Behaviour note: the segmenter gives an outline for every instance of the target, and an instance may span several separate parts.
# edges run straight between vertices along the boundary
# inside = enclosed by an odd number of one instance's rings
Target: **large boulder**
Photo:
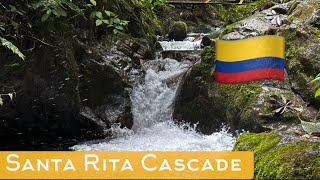
[[[288,63],[287,67],[288,69],[290,81],[292,84],[292,88],[305,100],[314,106],[320,108],[320,100],[313,97],[317,84],[311,83],[310,82],[320,71],[320,35],[319,26],[317,26],[317,22],[319,22],[320,14],[320,7],[319,3],[315,0],[308,0],[306,1],[295,1],[291,4],[290,9],[289,19],[292,23],[284,28],[278,33],[286,38],[286,45],[287,51],[286,55]]]
[[[271,34],[275,34],[278,29],[288,23],[288,16],[287,14],[283,14],[283,12],[287,12],[289,7],[289,3],[285,3],[283,4],[279,4],[272,7],[268,9],[262,11],[254,15],[235,23],[230,25],[223,31],[221,35],[222,39],[228,40],[232,40],[243,39],[245,38],[258,36]]]
[[[100,41],[87,42],[76,38],[65,40],[69,43],[64,44],[64,48],[53,51],[51,47],[41,46],[28,57],[34,60],[22,62],[14,61],[10,63],[11,54],[3,54],[5,66],[1,66],[1,81],[0,86],[1,92],[6,93],[15,92],[12,102],[8,96],[4,96],[4,105],[0,109],[0,136],[9,138],[1,138],[0,144],[9,148],[15,145],[18,151],[22,142],[35,142],[27,146],[35,148],[42,140],[45,144],[49,141],[54,141],[58,138],[73,138],[78,139],[103,137],[107,136],[106,129],[117,123],[122,127],[132,128],[133,118],[131,112],[131,102],[129,94],[131,87],[129,73],[132,68],[137,68],[142,60],[152,59],[154,55],[153,48],[148,41],[142,38],[138,40],[129,36],[119,34],[118,38],[102,37]],[[49,146],[37,147],[43,150]],[[35,136],[38,140],[32,140]]]
[[[276,129],[288,123],[300,123],[299,118],[313,122],[317,114],[317,109],[320,105],[319,101],[313,96],[315,85],[309,83],[313,77],[318,74],[319,67],[318,46],[319,36],[317,37],[317,30],[313,27],[315,16],[315,10],[310,10],[308,19],[310,24],[304,24],[305,28],[300,28],[294,20],[289,21],[287,11],[293,6],[293,2],[276,5],[234,24],[230,25],[222,34],[222,38],[230,40],[235,39],[240,39],[262,35],[279,33],[287,38],[286,46],[288,47],[287,56],[288,63],[286,77],[284,82],[274,81],[261,81],[238,85],[224,85],[213,82],[213,78],[209,78],[214,70],[212,66],[215,54],[209,47],[204,49],[202,56],[202,63],[195,65],[186,76],[179,92],[177,100],[174,107],[174,117],[179,121],[184,121],[194,123],[198,123],[198,130],[206,134],[210,134],[220,128],[222,123],[229,126],[231,131],[242,130],[248,130],[252,132],[259,132],[271,129]],[[306,3],[312,7],[317,4],[314,0],[310,0]],[[305,19],[308,13],[303,13]],[[300,5],[294,5],[299,9]],[[298,10],[290,10],[295,13]],[[276,106],[273,101],[277,101]]]
[[[79,60],[81,79],[79,89],[80,87],[80,98],[83,100],[82,105],[91,109],[91,114],[94,114],[94,117],[99,117],[100,121],[104,122],[106,125],[111,126],[115,123],[121,123],[122,128],[123,127],[131,128],[133,124],[133,120],[131,112],[131,102],[129,93],[130,87],[131,89],[129,74],[132,68],[138,67],[140,63],[139,61],[144,59],[145,54],[151,50],[147,48],[142,48],[138,41],[125,37],[126,41],[120,41],[120,40],[110,43],[117,45],[117,49],[113,48],[109,43],[98,43],[94,46],[86,48],[85,52]],[[133,57],[139,57],[138,62],[133,59]],[[135,53],[139,53],[139,55],[134,56]],[[106,39],[110,39],[107,36]]]
[[[275,129],[287,123],[299,123],[299,117],[305,120],[313,119],[316,115],[317,111],[311,107],[298,95],[293,92],[289,84],[285,82],[269,81],[254,82],[245,84],[235,85],[228,85],[215,83],[213,77],[213,69],[212,65],[204,63],[195,64],[184,79],[177,96],[178,96],[174,106],[174,120],[181,122],[188,122],[194,124],[198,124],[196,129],[205,134],[210,134],[220,129],[225,125],[229,127],[231,132],[235,132],[243,130],[253,132],[262,132],[271,129]],[[282,108],[283,112],[278,112]]]
[[[187,73],[182,82],[178,90],[177,97],[175,100],[174,107],[173,117],[176,121],[181,122],[187,122],[193,124],[198,124],[197,127],[198,130],[205,134],[211,134],[215,131],[218,131],[222,126],[225,121],[225,113],[221,112],[225,108],[222,102],[223,102],[212,96],[215,96],[208,91],[208,88],[213,80],[211,72],[212,72],[213,65],[202,63],[196,63]]]
[[[177,21],[179,22],[175,22],[170,29],[168,36],[168,38],[172,40],[172,39],[177,41],[181,41],[184,40],[187,36],[187,25],[186,23],[182,21]]]
[[[257,134],[245,133],[238,138],[234,149],[236,151],[253,151],[255,155],[255,170],[254,168],[255,179],[320,179],[320,138],[304,135],[300,127],[284,128],[283,130],[266,133]]]

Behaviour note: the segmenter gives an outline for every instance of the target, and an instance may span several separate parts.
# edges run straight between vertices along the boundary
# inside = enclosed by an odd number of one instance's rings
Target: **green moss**
[[[169,38],[172,39],[179,40],[181,41],[186,38],[187,34],[187,24],[184,22],[182,21],[178,21],[174,23],[170,29],[169,34]]]
[[[286,41],[286,58],[289,66],[290,66],[294,63],[298,61],[295,60],[296,56],[296,55],[299,49],[303,47],[303,43],[301,41],[301,37],[300,39],[297,30],[293,29],[289,29],[284,31],[283,31],[278,35],[285,37]]]
[[[320,179],[320,154],[319,149],[320,143],[312,142],[304,142],[304,141],[292,144],[288,144],[278,145],[281,138],[276,132],[266,133],[256,134],[246,133],[239,137],[236,144],[234,150],[241,151],[254,151],[255,155],[255,178],[258,179]]]
[[[262,133],[258,134],[250,133],[246,133],[240,136],[237,140],[234,150],[239,151],[254,151],[255,154],[258,155],[267,151],[271,148],[273,147],[280,142],[281,139],[280,136],[273,132],[269,132],[267,133]]]
[[[319,28],[315,28],[314,26],[313,31],[314,32],[316,36],[320,38],[320,29]]]
[[[209,64],[213,64],[215,60],[215,52],[214,47],[210,46],[206,47],[201,51],[201,62],[203,62]]]
[[[259,128],[255,129],[257,124],[254,117],[257,116],[256,112],[253,107],[255,107],[256,100],[258,96],[262,90],[260,85],[256,82],[252,82],[247,84],[232,85],[226,84],[220,84],[216,83],[212,85],[213,92],[216,91],[220,93],[224,96],[226,100],[223,104],[226,104],[226,118],[232,121],[231,124],[236,124],[240,123],[241,128],[249,127],[258,131],[260,131]]]
[[[194,87],[198,89],[197,92],[197,93],[202,94],[200,93],[207,94],[208,88],[213,81],[213,76],[212,72],[214,65],[213,63],[209,63],[199,62],[201,63],[196,63],[192,68],[192,70],[188,73],[191,73],[187,76],[192,78],[186,80],[191,84],[193,84]]]
[[[235,27],[235,23],[231,24],[227,26],[226,27],[221,33],[219,36],[220,38],[225,35],[233,31],[234,27]]]
[[[236,107],[241,107],[242,109],[246,110],[243,106],[251,104],[256,98],[261,92],[262,90],[260,85],[256,82],[250,82],[252,83],[234,85],[224,84],[213,84],[213,89],[214,89],[220,92],[226,97],[230,104],[234,104],[232,105]],[[248,108],[252,110],[252,107]]]
[[[229,24],[232,23],[236,22],[245,18],[248,17],[256,12],[264,9],[270,6],[272,6],[273,2],[274,1],[266,0],[258,0],[254,1],[252,0],[248,0],[246,5],[226,5],[228,6],[221,5],[217,5],[213,6],[213,11],[225,22]]]
[[[308,21],[313,18],[309,18],[314,15],[314,13],[318,11],[319,7],[317,1],[311,0],[306,0],[309,2],[305,3],[308,5],[303,5],[295,3],[293,3],[289,10],[291,10],[289,15],[288,18],[291,21],[295,20],[295,19],[299,21],[299,22],[304,24],[308,22]]]
[[[184,31],[187,32],[187,24],[185,22],[181,21],[178,21],[174,23],[171,28],[171,31],[177,29],[180,31]]]

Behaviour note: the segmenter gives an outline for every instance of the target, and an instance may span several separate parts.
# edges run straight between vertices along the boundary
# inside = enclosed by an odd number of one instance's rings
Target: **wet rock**
[[[231,40],[241,39],[263,35],[274,34],[276,33],[277,29],[284,24],[283,21],[284,21],[288,18],[286,14],[281,14],[285,11],[287,11],[288,7],[288,3],[283,3],[285,4],[279,4],[258,13],[245,19],[235,23],[232,26],[228,32],[228,34],[222,36],[222,39]]]
[[[155,50],[158,51],[163,51],[163,48],[159,42],[157,41],[155,46]]]
[[[130,89],[129,78],[129,73],[133,67],[135,67],[137,62],[130,58],[120,51],[107,44],[97,44],[95,48],[90,49],[91,53],[85,55],[82,61],[80,71],[83,76],[80,82],[80,96],[83,102],[83,104],[91,108],[95,115],[100,118],[107,124],[110,126],[115,123],[121,122],[121,126],[131,128],[133,121],[132,116],[130,113],[131,107],[131,103],[128,89]],[[137,45],[137,50],[141,49],[140,45]]]
[[[110,124],[121,122],[122,125],[130,128],[132,124],[131,106],[129,94],[130,86],[128,73],[133,68],[139,67],[141,60],[155,59],[155,22],[139,7],[131,1],[115,0],[103,2],[104,6],[118,15],[120,19],[130,20],[130,25],[121,33],[113,35],[108,28],[98,28],[89,24],[67,23],[57,23],[54,29],[39,27],[35,30],[36,18],[30,20],[28,32],[32,32],[33,36],[40,38],[41,42],[23,38],[26,32],[22,32],[14,43],[21,49],[30,49],[25,52],[26,61],[21,61],[5,48],[0,48],[0,94],[13,92],[15,96],[13,100],[8,97],[3,98],[5,104],[0,109],[0,144],[2,145],[5,139],[16,133],[19,139],[27,134],[31,139],[72,138],[76,139],[101,137],[104,128],[108,128]],[[18,140],[15,145],[23,148],[23,144]],[[109,113],[112,109],[117,109],[116,114]],[[113,103],[109,103],[113,99],[118,99]],[[7,29],[10,35],[11,30]]]
[[[319,57],[318,56],[320,47],[318,45],[320,40],[315,27],[314,27],[320,15],[319,10],[319,4],[314,0],[309,0],[307,1],[292,1],[288,3],[280,4],[258,13],[248,18],[229,26],[224,32],[229,32],[224,34],[221,39],[240,39],[269,34],[274,34],[278,33],[286,38],[287,56],[289,79],[292,87],[296,93],[300,94],[303,99],[307,102],[311,102],[314,106],[319,107],[319,100],[316,100],[313,96],[315,85],[308,83],[318,74]],[[285,10],[287,10],[288,14],[284,14]]]
[[[89,122],[93,123],[94,127],[95,125],[97,129],[97,131],[101,134],[102,138],[105,134],[105,130],[108,128],[108,124],[107,124],[102,120],[98,117],[97,116],[89,107],[83,107],[80,111],[80,115],[84,117],[83,118],[87,119]]]
[[[297,25],[299,24],[301,25],[302,24],[306,25],[311,24],[316,21],[319,17],[319,5],[317,1],[318,0],[307,0],[305,1],[295,1],[291,4],[288,18],[292,21],[292,23]]]
[[[129,81],[129,73],[133,67],[139,67],[139,59],[149,58],[153,58],[153,49],[149,42],[142,39],[140,40],[127,36],[121,38],[119,34],[118,39],[107,37],[101,37],[101,42],[95,41],[89,43],[85,41],[80,41],[88,37],[75,38],[66,40],[70,44],[66,44],[63,49],[54,49],[44,46],[35,51],[32,57],[34,60],[27,63],[2,69],[1,80],[5,83],[0,83],[0,89],[4,92],[15,92],[15,96],[13,100],[4,99],[5,103],[4,107],[0,108],[0,119],[3,121],[0,124],[0,131],[13,128],[20,132],[26,132],[32,136],[47,137],[88,138],[104,136],[104,128],[108,128],[114,123],[120,123],[124,127],[132,127],[131,103],[129,95],[130,86]],[[138,62],[133,58],[136,53],[138,56]],[[108,113],[115,109],[114,114]],[[4,59],[13,59],[8,56]]]
[[[200,59],[199,55],[199,51],[198,50],[190,51],[178,51],[174,50],[176,51],[162,51],[161,54],[163,58],[169,58],[174,59],[178,61],[184,60],[188,60],[192,62],[196,62]]]
[[[172,40],[180,41],[184,40],[187,36],[187,25],[186,23],[182,21],[177,21],[179,22],[175,22],[170,29],[168,36],[170,40],[174,39]]]
[[[281,29],[279,34],[286,38],[287,55],[289,77],[293,90],[299,94],[303,99],[311,104],[316,107],[320,107],[320,100],[313,97],[316,84],[308,83],[319,73],[319,69],[320,55],[319,57],[320,47],[319,45],[320,41],[319,34],[317,33],[317,29],[318,28],[314,27],[315,23],[320,16],[320,10],[319,12],[320,5],[316,1],[312,0],[305,1],[296,1],[292,3],[291,7],[292,11],[290,15],[289,14],[290,25]]]
[[[211,45],[212,41],[208,36],[204,36],[202,39],[201,43],[201,47],[203,48]]]
[[[201,63],[196,63],[188,72],[184,78],[178,90],[176,99],[174,103],[174,107],[173,118],[178,122],[185,122],[193,124],[197,124],[197,130],[205,134],[210,134],[220,129],[224,120],[224,113],[217,113],[217,110],[224,108],[222,104],[215,103],[215,101],[220,102],[216,97],[209,97],[208,89],[209,83],[213,81],[211,73],[212,69],[212,65]]]
[[[174,8],[170,7],[168,7],[164,8],[163,12],[159,13],[159,19],[163,22],[165,31],[166,32],[168,33],[170,29],[170,25],[177,21],[181,21],[185,22],[188,26],[188,30],[189,32],[200,33],[211,33],[215,26],[216,27],[220,27],[225,23],[223,22],[218,20],[216,15],[212,10],[211,6],[205,6],[197,5],[195,6],[183,4],[177,4]]]
[[[276,6],[271,9],[276,13],[274,14],[279,14],[286,15],[288,11],[288,8],[287,8],[283,6]]]
[[[135,60],[133,61],[138,65],[140,65],[140,60],[150,60],[155,59],[156,54],[155,56],[156,47],[151,42],[144,38],[133,38],[127,35],[123,34],[122,34],[118,36],[118,41],[114,42],[117,47],[117,50],[121,51],[123,53],[127,56]],[[110,37],[105,37],[106,41]]]
[[[185,121],[193,124],[197,124],[198,130],[206,134],[210,134],[218,130],[223,124],[229,126],[231,132],[241,131],[243,130],[253,132],[262,132],[271,129],[276,129],[288,123],[299,123],[299,118],[307,120],[314,119],[317,113],[316,109],[308,106],[308,103],[304,101],[301,97],[293,92],[288,81],[282,82],[269,80],[236,85],[228,85],[215,83],[212,77],[212,66],[205,63],[195,64],[186,76],[177,95],[178,97],[174,106],[174,118],[178,121]],[[275,110],[283,107],[274,108],[270,101],[273,96],[284,98],[286,102],[290,102],[290,106],[282,113],[279,113]],[[287,103],[282,104],[286,105]]]

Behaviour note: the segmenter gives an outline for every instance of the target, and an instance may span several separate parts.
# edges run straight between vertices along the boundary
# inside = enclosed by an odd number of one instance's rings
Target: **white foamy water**
[[[176,125],[171,121],[166,122],[160,122],[149,128],[146,128],[131,135],[127,135],[122,137],[115,138],[111,140],[106,142],[102,142],[94,144],[86,144],[78,145],[73,147],[74,150],[89,151],[219,151],[232,150],[234,142],[234,138],[224,130],[220,132],[209,135],[203,135],[198,133],[191,129],[186,126],[185,127]]]
[[[116,126],[112,127],[109,131],[113,134],[113,138],[91,143],[90,142],[74,146],[70,149],[82,151],[209,151],[232,150],[236,139],[224,129],[211,135],[204,135],[195,131],[195,126],[183,124],[178,125],[173,122],[172,116],[173,110],[172,105],[174,101],[178,87],[183,75],[193,64],[188,61],[179,62],[175,60],[166,58],[168,59],[162,59],[150,61],[142,65],[146,72],[142,81],[134,86],[131,96],[134,125],[132,130],[122,129]],[[180,46],[176,44],[173,47]]]
[[[159,42],[165,51],[174,50],[186,51],[189,50],[200,50],[201,48],[201,40],[196,40],[192,41],[161,41]],[[189,38],[192,39],[192,37]]]
[[[185,40],[181,41],[173,41],[175,40],[169,41],[159,41],[164,51],[174,51],[172,50],[181,51],[200,50],[201,50],[201,45],[202,37],[209,34],[199,33],[190,33]]]

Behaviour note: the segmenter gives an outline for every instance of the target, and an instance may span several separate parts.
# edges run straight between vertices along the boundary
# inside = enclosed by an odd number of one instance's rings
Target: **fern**
[[[14,45],[9,41],[2,37],[0,37],[0,44],[5,47],[12,51],[13,53],[17,55],[23,60],[25,60],[25,57],[23,53]]]
[[[68,7],[73,11],[80,15],[82,15],[85,19],[85,14],[84,14],[82,9],[80,8],[70,0],[43,0],[32,4],[31,7],[34,9],[42,9],[40,10],[44,13],[43,14],[41,18],[41,21],[44,22],[49,18],[51,17],[52,19],[62,17],[67,17],[68,13]]]

